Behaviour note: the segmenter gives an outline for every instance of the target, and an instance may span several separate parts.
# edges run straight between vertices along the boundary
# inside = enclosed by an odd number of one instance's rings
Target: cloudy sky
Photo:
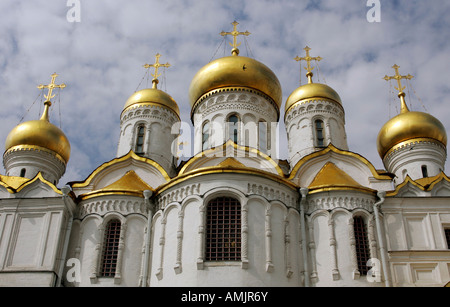
[[[135,90],[148,87],[143,64],[154,62],[156,52],[162,54],[161,63],[169,62],[172,66],[164,71],[159,88],[168,92],[179,104],[183,121],[190,122],[189,113],[188,89],[192,78],[199,69],[213,59],[230,55],[230,48],[219,32],[232,30],[231,21],[239,21],[238,30],[252,33],[240,47],[241,55],[250,56],[270,67],[279,78],[283,91],[283,105],[291,92],[300,85],[300,65],[292,59],[297,55],[304,56],[303,48],[307,45],[312,48],[311,55],[324,58],[319,64],[320,74],[315,74],[314,81],[325,83],[334,88],[342,98],[346,116],[346,128],[350,150],[364,156],[378,168],[384,168],[376,150],[376,137],[382,125],[398,112],[399,102],[393,89],[394,85],[382,79],[386,74],[393,75],[392,65],[399,64],[401,74],[411,74],[416,77],[408,83],[407,101],[412,110],[430,112],[450,130],[450,16],[450,2],[445,0],[422,1],[404,0],[380,0],[380,22],[368,22],[367,13],[370,9],[366,0],[173,0],[141,0],[123,1],[101,0],[1,0],[0,5],[0,98],[0,143],[4,144],[9,131],[22,121],[37,119],[42,109],[42,97],[36,85],[49,84],[51,73],[58,72],[57,84],[63,82],[68,86],[54,99],[50,120],[63,129],[71,143],[72,151],[67,171],[60,184],[76,180],[83,180],[99,165],[116,157],[119,130],[119,117],[126,100]],[[79,22],[70,22],[71,10],[79,4]],[[281,158],[287,158],[286,150],[281,149]],[[281,133],[281,143],[285,142],[285,134]],[[302,70],[302,82],[307,81]],[[282,109],[281,124],[284,114]]]

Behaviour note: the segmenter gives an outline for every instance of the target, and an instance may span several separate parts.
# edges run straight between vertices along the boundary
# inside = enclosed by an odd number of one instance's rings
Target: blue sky
[[[270,67],[279,78],[283,91],[283,105],[290,93],[299,86],[300,65],[292,58],[305,55],[303,49],[306,45],[312,48],[311,55],[324,58],[319,64],[320,74],[315,74],[314,81],[325,83],[334,88],[341,96],[345,110],[347,136],[350,150],[364,156],[378,168],[384,168],[376,150],[376,138],[379,130],[388,119],[397,114],[399,103],[392,85],[381,78],[394,73],[392,66],[398,63],[402,74],[411,74],[416,77],[410,81],[406,99],[412,110],[429,112],[450,129],[450,112],[448,95],[450,91],[450,2],[442,0],[426,1],[401,0],[397,1],[381,0],[381,22],[367,22],[366,14],[369,9],[365,0],[326,0],[318,1],[284,0],[277,1],[255,0],[208,1],[204,0],[130,1],[80,0],[80,22],[69,22],[66,16],[70,8],[65,0],[5,0],[0,2],[0,74],[1,120],[0,143],[4,144],[7,135],[19,122],[38,118],[42,107],[37,85],[49,83],[51,73],[58,72],[57,82],[68,84],[55,99],[51,114],[51,122],[62,127],[71,142],[72,152],[66,174],[60,183],[84,179],[99,165],[116,157],[120,126],[119,117],[126,100],[136,89],[145,74],[144,63],[153,63],[156,52],[162,54],[161,62],[173,65],[164,71],[159,88],[168,92],[179,104],[183,121],[189,122],[190,107],[188,99],[188,89],[192,78],[199,69],[213,58],[229,55],[230,49],[219,32],[232,30],[231,22],[237,20],[241,31],[247,30],[253,34],[246,38],[253,57]],[[282,126],[281,149],[285,141],[282,109],[280,120]],[[241,44],[241,55],[247,55],[246,43]],[[287,158],[287,149],[281,151],[281,158]],[[302,82],[307,81],[302,70]],[[147,85],[142,81],[141,88]]]

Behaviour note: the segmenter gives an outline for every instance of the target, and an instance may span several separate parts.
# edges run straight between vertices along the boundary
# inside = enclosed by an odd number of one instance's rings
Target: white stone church
[[[21,123],[11,131],[6,140],[3,158],[5,174],[0,176],[0,286],[135,287],[259,286],[286,287],[360,286],[364,287],[445,286],[450,280],[450,180],[445,173],[447,134],[442,124],[430,114],[408,110],[401,81],[412,76],[401,76],[397,65],[394,75],[385,79],[398,83],[400,113],[379,129],[377,146],[386,170],[377,170],[368,159],[348,149],[345,126],[345,104],[336,91],[327,85],[313,82],[311,61],[321,59],[311,57],[307,47],[305,57],[296,59],[307,63],[306,75],[308,82],[294,90],[286,101],[282,101],[282,85],[270,68],[255,59],[239,55],[236,40],[248,32],[238,32],[234,23],[234,31],[220,34],[233,36],[232,54],[210,62],[200,69],[191,81],[189,92],[195,155],[181,162],[177,155],[181,122],[178,104],[169,94],[158,88],[159,54],[150,68],[154,69],[153,87],[134,92],[124,104],[120,117],[117,157],[100,165],[86,178],[58,188],[58,182],[64,173],[70,156],[70,143],[64,133],[49,121],[48,111],[51,106],[52,90],[65,84],[57,85],[53,74],[51,83],[40,88],[48,91],[42,118]],[[276,152],[279,146],[278,133],[287,133],[288,160],[278,160]],[[279,121],[284,121],[286,132],[276,130]]]

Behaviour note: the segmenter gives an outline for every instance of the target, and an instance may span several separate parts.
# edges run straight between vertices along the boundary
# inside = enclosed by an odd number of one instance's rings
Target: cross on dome
[[[402,76],[399,72],[399,68],[401,67],[395,64],[392,68],[394,68],[395,72],[395,76],[389,76],[385,75],[384,80],[389,81],[393,79],[397,80],[398,84],[398,87],[394,87],[399,91],[398,96],[401,101],[401,113],[408,112],[409,110],[406,104],[404,91],[403,91],[406,87],[402,86],[401,80],[404,79],[410,80],[414,77],[413,76],[409,74],[405,76]]]
[[[222,31],[220,34],[221,36],[232,35],[233,37],[233,43],[228,43],[233,47],[232,52],[233,55],[237,55],[239,54],[239,50],[237,47],[241,45],[241,43],[237,43],[237,36],[241,35],[248,36],[252,33],[248,32],[249,31],[241,32],[237,31],[237,26],[239,23],[235,21],[232,23],[233,27],[233,31],[231,32],[226,32]]]
[[[159,59],[161,56],[158,52],[155,56],[155,63],[153,64],[146,64],[142,66],[147,69],[151,67],[154,67],[154,73],[150,74],[153,76],[152,84],[153,82],[153,88],[157,89],[157,84],[159,83],[158,78],[161,74],[158,74],[158,71],[159,67],[168,67],[172,66],[168,63],[164,64],[159,63]]]
[[[297,56],[293,59],[299,62],[302,61],[302,60],[307,62],[307,67],[304,67],[305,70],[307,70],[307,74],[306,75],[308,79],[308,83],[312,83],[312,77],[313,75],[312,70],[315,68],[311,66],[311,61],[316,60],[314,61],[319,61],[323,59],[320,56],[316,57],[311,57],[309,53],[309,52],[311,49],[311,48],[307,46],[303,49],[306,51],[306,55],[305,57],[301,57]]]
[[[50,99],[54,98],[56,96],[52,94],[54,88],[58,88],[62,89],[66,87],[65,83],[59,84],[60,85],[55,84],[55,80],[58,75],[59,74],[53,73],[51,76],[51,80],[50,84],[46,85],[40,85],[36,87],[41,90],[47,87],[48,91],[47,95],[43,94],[46,99],[44,103],[45,107],[44,106],[44,111],[41,117],[41,120],[47,120],[48,122],[48,110],[51,105],[51,103]]]

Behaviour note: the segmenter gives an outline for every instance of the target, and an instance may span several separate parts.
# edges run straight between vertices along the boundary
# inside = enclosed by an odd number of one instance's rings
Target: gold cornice
[[[371,172],[374,178],[381,180],[393,180],[389,175],[385,175],[379,174],[373,165],[366,159],[360,155],[350,151],[346,151],[336,148],[331,142],[327,147],[322,150],[312,153],[306,156],[299,160],[292,170],[288,179],[289,180],[293,180],[297,173],[300,168],[309,161],[315,158],[326,154],[330,152],[330,151],[339,154],[346,156],[352,157],[357,159],[367,166]]]
[[[162,166],[161,166],[156,162],[148,158],[143,157],[139,156],[130,150],[127,154],[121,157],[113,159],[110,161],[104,163],[96,169],[83,181],[70,182],[69,184],[74,188],[80,188],[88,186],[95,177],[102,171],[110,166],[124,161],[130,159],[136,160],[150,165],[154,167],[162,174],[166,181],[170,180],[169,176]]]
[[[143,198],[143,191],[148,190],[155,191],[152,187],[148,185],[132,170],[124,175],[116,181],[109,185],[102,188],[101,189],[79,195],[79,199],[82,200],[107,195],[126,195],[135,196]]]
[[[335,187],[326,187],[309,190],[308,194],[314,194],[322,192],[339,191],[356,191],[363,192],[371,194],[376,195],[377,191],[369,188],[363,187],[342,186],[337,186]]]
[[[11,147],[5,151],[4,156],[4,157],[12,152],[26,150],[32,150],[45,152],[55,157],[66,166],[66,162],[63,157],[54,151],[37,145],[18,145]]]
[[[105,191],[100,190],[98,191],[94,191],[87,193],[82,194],[78,197],[80,201],[84,201],[85,200],[103,196],[119,195],[126,196],[133,196],[142,198],[144,197],[142,192],[130,191],[117,190],[113,190]]]
[[[235,149],[238,150],[238,149],[246,152],[254,154],[261,157],[269,162],[276,170],[279,176],[285,177],[284,173],[278,164],[269,156],[255,148],[247,146],[238,145],[231,140],[229,140],[223,144],[213,148],[211,148],[199,153],[187,161],[181,169],[178,175],[183,175],[186,171],[187,168],[198,160],[204,158],[208,158],[209,156],[214,157],[214,152],[225,152],[226,148],[231,146]],[[225,155],[224,158],[228,158]]]
[[[226,86],[224,87],[213,89],[211,90],[199,97],[193,105],[191,109],[191,121],[196,109],[201,102],[212,95],[216,94],[217,93],[227,92],[240,91],[244,91],[252,93],[258,95],[262,97],[270,102],[272,106],[274,106],[277,112],[277,120],[279,119],[280,113],[280,108],[276,102],[269,96],[263,92],[257,89],[249,87],[230,86]]]

